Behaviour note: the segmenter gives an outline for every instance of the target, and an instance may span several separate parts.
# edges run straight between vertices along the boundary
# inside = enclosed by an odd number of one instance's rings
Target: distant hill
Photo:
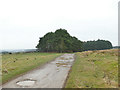
[[[35,49],[7,49],[5,50],[0,50],[0,53],[4,53],[2,54],[7,53],[12,53],[25,52],[35,52],[37,50]]]

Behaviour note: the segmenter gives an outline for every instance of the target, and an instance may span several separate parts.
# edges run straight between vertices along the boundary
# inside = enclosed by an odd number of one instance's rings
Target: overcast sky
[[[38,43],[39,37],[43,36],[47,33],[52,31],[53,32],[57,29],[62,28],[67,30],[70,34],[71,35],[77,37],[79,40],[84,41],[102,39],[111,41],[113,45],[114,46],[118,45],[118,1],[120,0],[0,0],[0,40],[1,40],[0,44],[0,48],[5,49],[26,49],[35,48],[35,47]]]

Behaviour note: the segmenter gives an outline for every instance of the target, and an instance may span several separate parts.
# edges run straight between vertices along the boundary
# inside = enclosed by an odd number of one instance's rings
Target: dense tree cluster
[[[75,37],[70,36],[70,34],[66,31],[68,30],[63,29],[59,29],[54,32],[55,33],[51,32],[47,33],[47,34],[40,38],[38,45],[36,47],[38,51],[43,52],[77,52],[91,50],[96,50],[111,49],[112,47],[112,46],[111,42],[105,40],[101,40],[99,39],[96,41],[91,41],[83,42],[79,40]]]
[[[89,50],[97,50],[110,49],[112,48],[112,46],[111,42],[104,40],[97,39],[99,40],[95,41],[88,41],[83,43],[83,47],[84,49],[83,48],[84,51]]]
[[[68,30],[63,29],[59,29],[54,32],[55,33],[51,32],[47,33],[47,34],[40,38],[38,45],[36,47],[39,51],[44,52],[77,52],[82,51],[82,42],[75,37],[70,36],[70,34],[66,31]]]
[[[120,46],[115,46],[112,48],[116,49],[120,49]]]

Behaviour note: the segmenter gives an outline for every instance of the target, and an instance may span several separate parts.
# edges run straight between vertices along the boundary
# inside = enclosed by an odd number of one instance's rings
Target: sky
[[[113,47],[118,45],[118,1],[120,1],[120,0],[0,0],[0,49],[34,49],[37,44],[38,44],[39,38],[39,37],[43,37],[46,33],[50,32],[54,32],[57,29],[61,28],[66,29],[71,36],[76,36],[79,40],[84,41],[101,39],[108,40],[112,43]]]

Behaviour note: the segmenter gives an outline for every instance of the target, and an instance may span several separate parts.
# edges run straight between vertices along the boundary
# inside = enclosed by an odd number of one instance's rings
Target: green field
[[[3,54],[2,57],[2,83],[8,82],[7,81],[12,79],[19,75],[20,75],[37,67],[42,65],[43,64],[44,64],[50,61],[55,59],[57,57],[61,55],[61,53],[17,53],[13,54]]]
[[[118,87],[118,50],[116,49],[112,49],[110,50],[91,51],[88,51],[84,52],[76,53],[76,59],[71,70],[66,83],[66,88],[113,88]]]

